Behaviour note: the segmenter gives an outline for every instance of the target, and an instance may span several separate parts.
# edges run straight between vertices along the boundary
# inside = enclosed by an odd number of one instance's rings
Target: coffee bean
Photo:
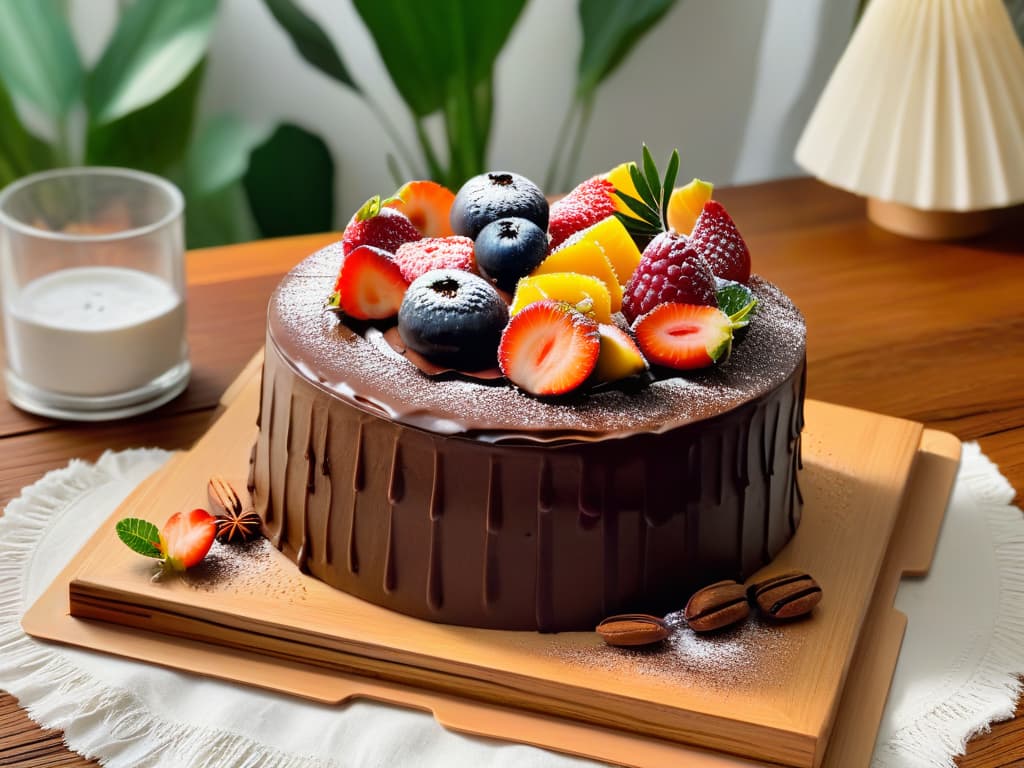
[[[734,581],[728,580],[715,583],[698,591],[690,598],[684,610],[684,617],[692,630],[699,632],[707,632],[721,629],[746,619],[749,614],[749,606],[743,586]]]
[[[656,643],[665,639],[670,634],[670,630],[666,623],[658,617],[642,614],[624,614],[610,617],[605,619],[597,626],[596,631],[605,641],[608,645],[617,646],[640,646]]]
[[[751,602],[755,603],[764,615],[774,619],[791,619],[810,613],[822,598],[822,589],[810,575],[799,571],[789,571],[759,581],[748,588],[747,593]]]

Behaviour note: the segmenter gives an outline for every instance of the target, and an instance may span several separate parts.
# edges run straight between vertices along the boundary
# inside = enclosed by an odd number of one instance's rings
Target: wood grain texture
[[[926,426],[949,430],[964,440],[976,439],[1018,492],[1019,505],[1024,484],[1024,314],[1018,302],[1024,280],[1024,211],[1013,212],[998,232],[977,240],[950,244],[918,243],[882,231],[865,220],[863,200],[809,179],[794,179],[723,190],[718,195],[737,221],[752,250],[755,270],[778,283],[804,312],[810,329],[808,393],[811,397],[925,422]],[[203,397],[185,394],[195,411],[214,407],[217,386],[226,386],[262,341],[266,300],[276,279],[306,253],[333,238],[325,235],[194,252],[189,258],[189,285],[216,287],[210,292],[195,291],[189,305],[193,365],[205,372]],[[40,437],[36,449],[45,461],[34,468],[23,460],[13,473],[6,464],[17,451],[9,436],[1,441],[0,484],[5,499],[45,471],[89,450],[98,455],[106,427],[70,427],[20,414],[4,402],[0,404],[0,437],[32,432],[67,434],[66,438]],[[0,703],[0,764],[21,766],[88,765],[62,748],[59,739],[18,718],[13,700],[5,696]],[[963,768],[1002,768],[1024,764],[1024,712],[973,741],[959,764]],[[174,448],[192,441],[206,427],[184,415],[184,432],[166,431],[147,436],[126,425],[121,445],[161,444]],[[225,346],[250,344],[230,363],[222,357]],[[180,400],[160,411],[173,419],[181,412]],[[236,292],[238,282],[250,287]]]

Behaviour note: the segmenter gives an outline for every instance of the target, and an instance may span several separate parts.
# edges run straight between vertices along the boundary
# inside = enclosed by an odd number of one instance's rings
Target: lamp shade
[[[811,174],[835,186],[869,197],[931,211],[972,211],[1004,207],[1024,201],[1024,51],[1001,0],[872,0],[819,100],[796,149],[796,161]]]

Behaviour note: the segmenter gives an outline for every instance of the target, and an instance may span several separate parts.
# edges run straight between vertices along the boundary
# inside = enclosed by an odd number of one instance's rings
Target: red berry
[[[641,260],[623,291],[622,313],[630,323],[659,304],[670,302],[701,305],[717,306],[713,273],[707,264],[690,245],[686,237],[672,232],[664,232],[654,238],[644,251]]]
[[[455,269],[475,273],[474,242],[470,238],[459,236],[445,237],[427,238],[403,244],[395,254],[395,260],[405,278],[410,282],[429,271],[436,269]]]
[[[551,249],[555,248],[573,234],[593,225],[605,218],[614,214],[616,209],[612,193],[615,188],[613,184],[601,176],[595,176],[580,184],[564,197],[551,206],[548,229],[551,236]]]
[[[380,196],[373,196],[356,213],[344,230],[342,239],[343,251],[346,256],[360,246],[366,245],[380,248],[392,254],[404,243],[420,239],[421,233],[405,214],[393,208],[381,206]]]
[[[751,260],[749,250],[730,215],[718,201],[711,200],[705,203],[689,238],[691,246],[706,259],[713,274],[722,279],[745,283],[749,281],[751,270]]]
[[[529,305],[513,316],[503,333],[498,350],[499,365],[506,377],[522,389],[534,395],[560,395],[576,389],[589,377],[597,361],[600,349],[600,336],[597,322],[578,312],[567,304],[551,300],[544,300]]]
[[[640,349],[651,363],[681,370],[704,368],[727,359],[731,349],[733,327],[730,318],[717,308],[708,306],[676,303],[664,303],[638,318],[633,328]]]
[[[341,267],[335,289],[338,294],[338,307],[349,317],[365,320],[390,318],[397,314],[409,282],[404,278],[398,265],[386,251],[370,246],[360,246],[347,255]]]
[[[164,555],[166,564],[173,570],[182,571],[197,564],[205,557],[211,546],[217,531],[216,518],[202,509],[194,509],[188,513],[177,512],[169,518],[160,532],[160,550]]]

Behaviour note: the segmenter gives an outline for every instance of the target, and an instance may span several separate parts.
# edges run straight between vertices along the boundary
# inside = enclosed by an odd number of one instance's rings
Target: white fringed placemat
[[[327,766],[567,766],[593,763],[529,747],[464,736],[444,730],[429,715],[369,702],[330,707],[71,648],[37,642],[21,632],[20,617],[70,559],[84,541],[138,483],[164,463],[170,454],[154,449],[105,454],[95,465],[74,460],[67,468],[51,472],[11,503],[0,521],[0,688],[12,692],[40,725],[63,729],[68,747],[112,767],[249,766],[280,768]],[[909,625],[876,747],[874,768],[951,766],[968,738],[994,721],[1012,715],[1024,667],[1024,519],[1011,503],[1014,491],[975,444],[967,444],[931,572],[926,579],[903,582],[896,603],[909,617]]]

